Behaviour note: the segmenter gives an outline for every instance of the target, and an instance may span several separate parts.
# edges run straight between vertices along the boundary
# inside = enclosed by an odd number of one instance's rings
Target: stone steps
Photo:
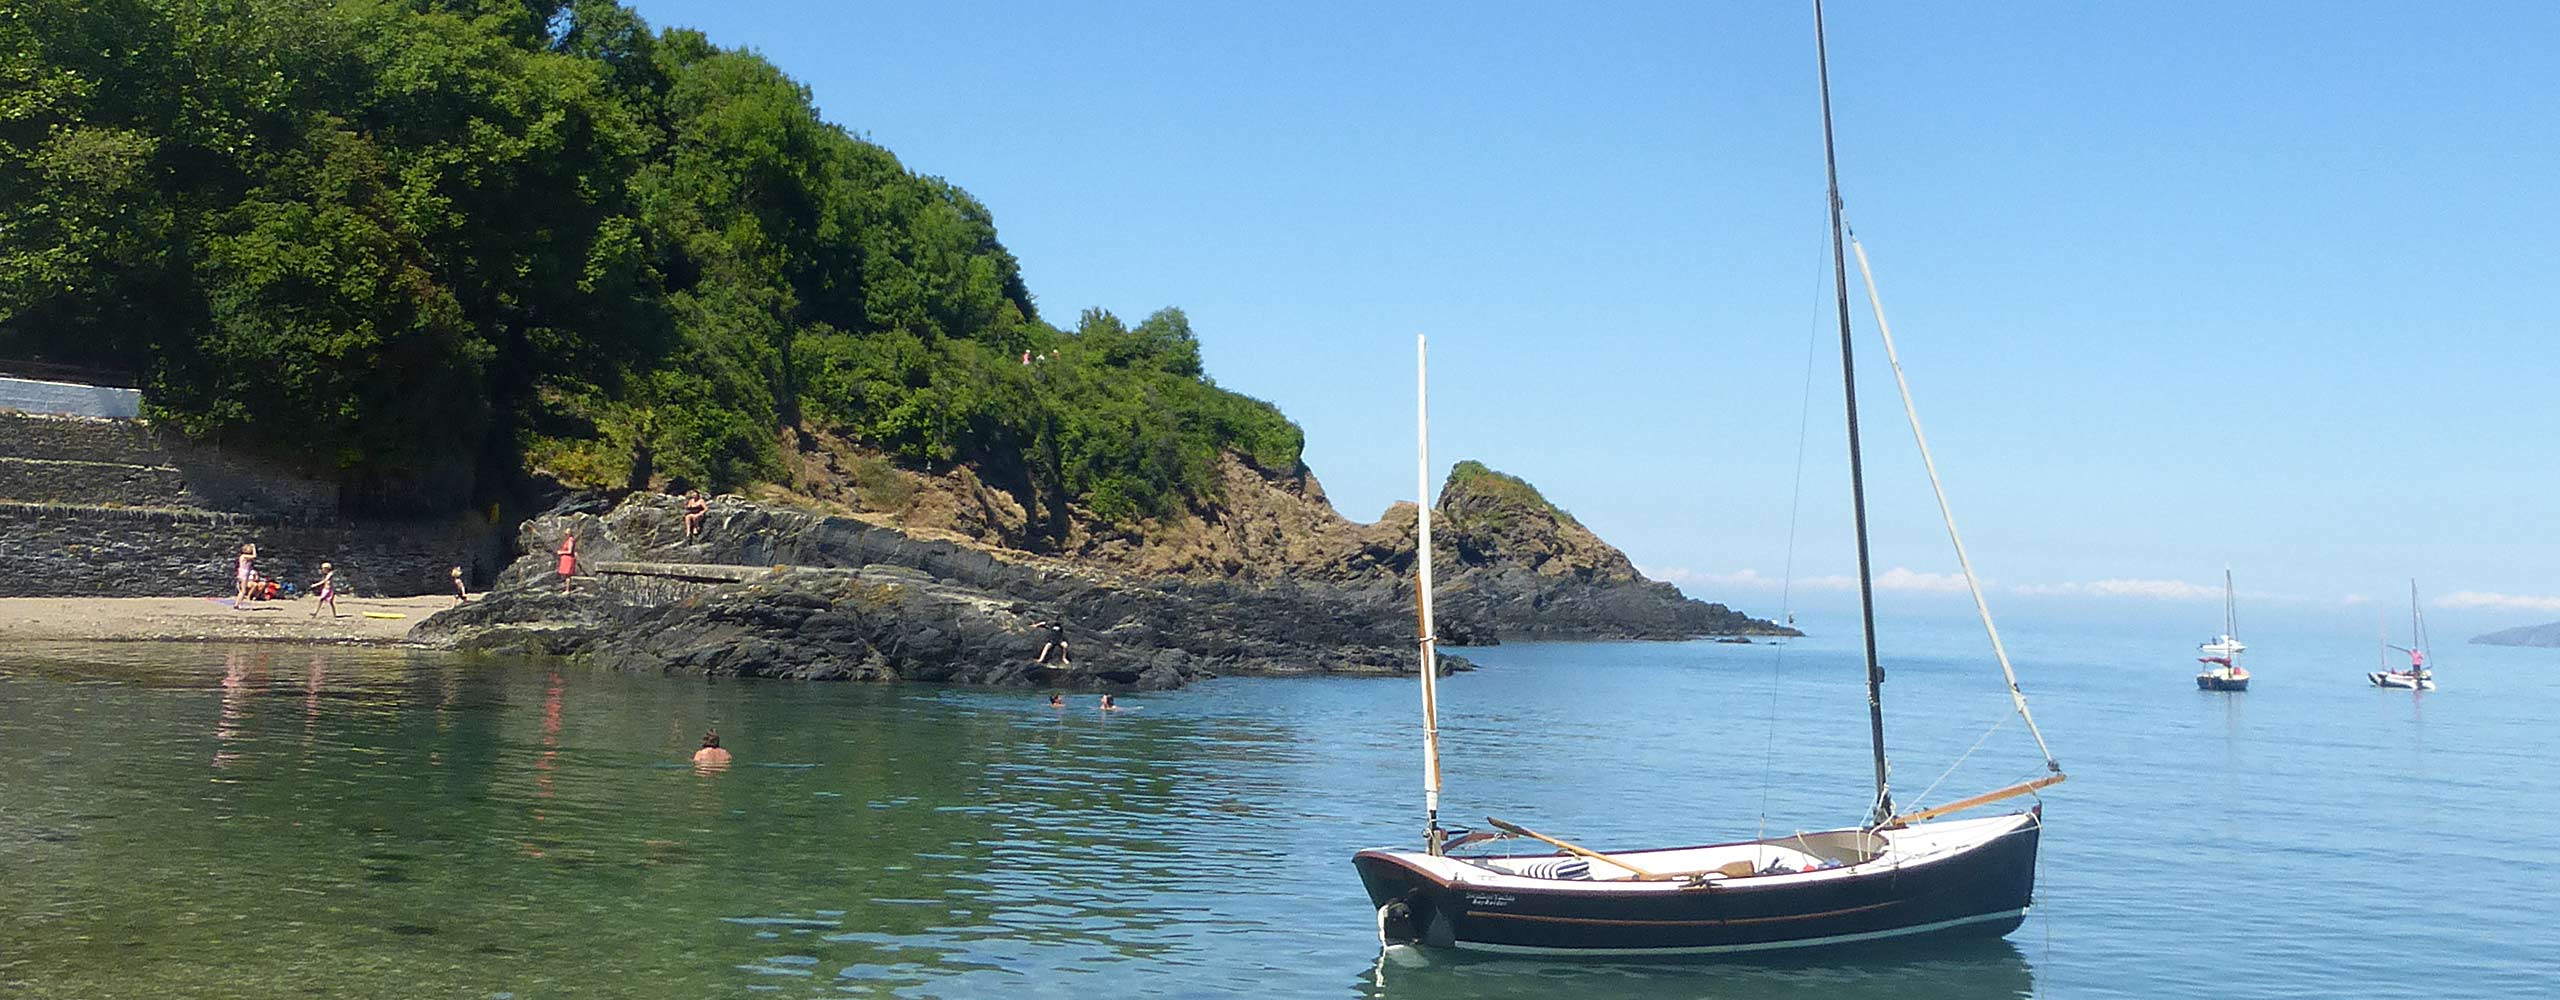
[[[194,506],[187,492],[185,477],[173,466],[51,458],[0,457],[0,500],[81,505],[180,508]]]
[[[168,465],[172,460],[149,427],[137,421],[29,414],[0,409],[0,457],[123,463],[137,465]]]

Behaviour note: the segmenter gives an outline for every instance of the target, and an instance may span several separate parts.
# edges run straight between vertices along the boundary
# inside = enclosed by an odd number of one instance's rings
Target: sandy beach
[[[393,645],[405,643],[408,630],[419,621],[453,604],[450,595],[397,598],[339,598],[337,618],[310,616],[315,603],[309,599],[253,603],[237,611],[225,600],[194,597],[81,598],[0,598],[0,642],[40,641],[156,641],[233,640]],[[369,617],[368,613],[401,617]]]

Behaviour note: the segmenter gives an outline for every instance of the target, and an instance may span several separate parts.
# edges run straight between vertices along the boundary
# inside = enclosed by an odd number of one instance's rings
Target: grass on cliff
[[[1454,465],[1442,492],[1444,507],[1452,497],[1462,498],[1462,505],[1472,509],[1472,516],[1485,526],[1497,529],[1509,529],[1517,511],[1530,511],[1548,514],[1564,525],[1581,526],[1570,513],[1548,501],[1534,486],[1521,478],[1494,470],[1475,460],[1464,460]]]

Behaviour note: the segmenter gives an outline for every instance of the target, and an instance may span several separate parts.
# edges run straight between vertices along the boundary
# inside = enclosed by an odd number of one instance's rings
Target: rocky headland
[[[2469,641],[2473,644],[2544,648],[2560,648],[2560,622],[2506,629],[2474,637]]]
[[[716,501],[699,538],[686,538],[678,499],[654,492],[570,502],[522,525],[518,559],[487,598],[421,622],[411,638],[466,650],[558,654],[629,670],[793,678],[1168,688],[1210,676],[1386,675],[1411,673],[1418,630],[1413,611],[1414,507],[1398,503],[1371,525],[1342,519],[1303,469],[1280,476],[1230,457],[1220,492],[1176,516],[1106,529],[1079,518],[1046,553],[1006,545],[1026,538],[1027,506],[963,469],[842,494],[896,502],[832,514],[726,497]],[[1468,462],[1454,470],[1434,510],[1443,645],[1491,644],[1504,639],[1679,639],[1702,635],[1792,634],[1792,630],[1687,597],[1638,573],[1627,558],[1519,480]],[[1066,670],[1035,666],[1041,619],[1064,622],[1074,660]],[[564,593],[550,554],[574,531],[582,572]]]

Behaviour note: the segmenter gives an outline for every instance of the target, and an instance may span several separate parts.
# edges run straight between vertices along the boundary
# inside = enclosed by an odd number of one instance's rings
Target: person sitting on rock
[[[720,738],[715,729],[706,733],[702,740],[701,746],[691,758],[697,769],[707,771],[727,768],[732,759],[731,753],[721,747]]]
[[[704,519],[709,509],[709,504],[698,490],[688,492],[683,502],[685,539],[691,540],[700,536]]]
[[[1035,659],[1035,664],[1059,668],[1064,668],[1071,665],[1066,637],[1062,623],[1055,620],[1044,620],[1033,624],[1031,629],[1044,631],[1044,642]],[[1050,663],[1053,651],[1057,662]]]

